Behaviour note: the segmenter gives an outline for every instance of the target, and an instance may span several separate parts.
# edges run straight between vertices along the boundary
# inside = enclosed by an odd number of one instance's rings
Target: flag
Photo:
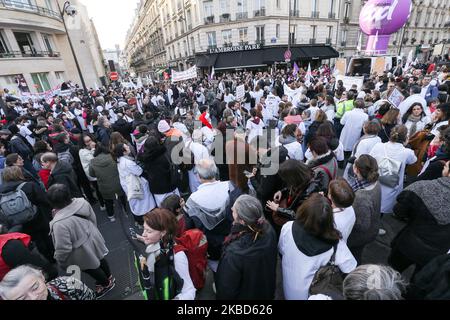
[[[413,63],[414,55],[414,50],[410,50],[407,60],[405,68],[406,71],[410,68]]]
[[[299,68],[299,67],[295,61],[294,66],[293,75],[296,76],[298,75],[300,69]]]
[[[139,76],[137,80],[137,86],[138,88],[142,88],[143,86],[142,78]]]
[[[95,89],[97,91],[99,91],[99,88],[97,82],[94,83]]]
[[[312,71],[310,63],[309,62],[308,70],[306,74],[305,80],[305,84],[308,86],[310,86],[312,82],[313,78],[312,80]]]
[[[214,80],[215,74],[215,69],[213,65],[212,70],[209,78],[210,82],[212,80]]]

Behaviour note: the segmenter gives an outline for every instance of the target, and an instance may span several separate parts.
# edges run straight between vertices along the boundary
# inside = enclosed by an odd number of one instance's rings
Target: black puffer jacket
[[[176,185],[172,184],[171,179],[171,166],[169,162],[169,158],[167,156],[167,150],[165,146],[161,145],[156,148],[151,150],[145,150],[140,160],[144,165],[145,172],[149,181],[151,193],[160,195],[172,192],[176,189]]]
[[[63,184],[67,186],[73,198],[83,198],[82,194],[78,187],[77,182],[77,178],[72,168],[69,164],[64,162],[58,161],[55,167],[52,171],[49,178],[48,183],[49,189],[52,185],[59,184]]]
[[[264,233],[255,240],[255,233],[251,232],[247,227],[240,225],[235,225],[232,230],[232,236],[244,232],[244,234],[224,247],[223,257],[220,261],[216,277],[217,297],[218,300],[273,300],[275,295],[276,281],[276,270],[278,249],[276,236],[272,227],[266,222]]]

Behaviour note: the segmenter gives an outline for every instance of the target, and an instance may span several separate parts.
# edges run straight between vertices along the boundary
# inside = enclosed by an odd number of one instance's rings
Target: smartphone
[[[246,177],[249,177],[254,175],[250,172],[246,170],[243,172]]]

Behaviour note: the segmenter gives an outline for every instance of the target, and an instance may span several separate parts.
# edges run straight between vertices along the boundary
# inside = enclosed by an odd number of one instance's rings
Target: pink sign
[[[390,38],[390,35],[396,32],[403,27],[409,18],[412,10],[412,0],[369,0],[362,10],[360,16],[360,26],[362,31],[369,36],[366,51],[367,54],[385,54],[387,51]]]

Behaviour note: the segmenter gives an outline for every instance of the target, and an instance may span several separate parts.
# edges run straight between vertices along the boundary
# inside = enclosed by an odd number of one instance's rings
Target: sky
[[[114,49],[116,44],[119,44],[121,49],[124,49],[126,34],[134,18],[136,6],[139,1],[135,0],[78,0],[87,7],[90,16],[93,20],[101,43],[102,49]]]

